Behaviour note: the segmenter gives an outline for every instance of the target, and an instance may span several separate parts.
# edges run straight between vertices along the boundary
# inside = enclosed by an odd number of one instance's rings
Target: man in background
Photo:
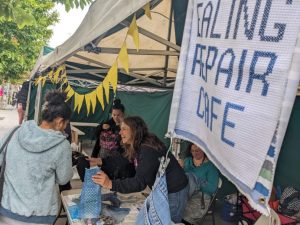
[[[23,121],[26,108],[27,99],[29,87],[29,81],[24,81],[20,90],[17,95],[17,109],[19,117],[19,124],[21,125]]]

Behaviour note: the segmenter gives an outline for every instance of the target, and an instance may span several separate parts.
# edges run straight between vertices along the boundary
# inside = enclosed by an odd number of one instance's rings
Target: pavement
[[[9,131],[13,128],[18,125],[18,116],[17,109],[13,108],[14,109],[0,110],[0,138],[1,138]]]

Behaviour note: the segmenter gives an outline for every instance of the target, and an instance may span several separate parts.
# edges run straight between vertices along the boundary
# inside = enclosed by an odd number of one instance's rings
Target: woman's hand
[[[102,166],[102,159],[100,158],[93,158],[89,157],[87,160],[89,161],[90,165],[90,167],[98,166]]]
[[[110,189],[112,189],[112,182],[109,178],[105,173],[101,171],[102,172],[98,172],[96,175],[92,176],[92,178],[93,182],[100,185],[105,188]]]

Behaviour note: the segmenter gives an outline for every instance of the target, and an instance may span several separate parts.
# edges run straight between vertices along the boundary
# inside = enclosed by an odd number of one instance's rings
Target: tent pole
[[[169,17],[168,35],[168,39],[166,39],[170,42],[171,37],[172,25],[173,9],[173,0],[170,0],[171,2]],[[169,59],[169,55],[166,55],[165,57],[164,76],[163,85],[165,88],[166,84],[166,79],[168,72],[167,68],[168,68]],[[168,46],[166,46],[166,51],[169,51],[170,47]]]
[[[36,96],[35,104],[35,108],[34,119],[35,120],[38,125],[39,123],[40,113],[41,109],[41,105],[42,89],[42,85],[41,83],[43,82],[39,82],[38,85]]]

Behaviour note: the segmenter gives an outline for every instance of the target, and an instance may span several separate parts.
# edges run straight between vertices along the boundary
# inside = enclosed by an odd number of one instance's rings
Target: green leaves
[[[16,7],[12,9],[14,21],[18,26],[21,29],[25,26],[27,25],[28,26],[36,25],[36,21],[33,15],[27,13],[26,11],[19,7]]]
[[[52,0],[55,2],[60,3],[65,5],[65,9],[67,12],[71,9],[74,8],[78,8],[80,6],[81,10],[82,9],[87,6],[93,2],[93,0]]]
[[[47,43],[53,33],[48,27],[52,25],[58,21],[58,14],[53,11],[54,5],[53,1],[49,0],[18,0],[17,5],[12,12],[13,19],[4,19],[0,20],[0,78],[9,79],[17,79],[27,74],[27,77],[34,65],[42,47]],[[35,18],[33,23],[31,18]]]
[[[36,18],[32,15],[27,13],[22,7],[23,2],[24,4],[24,0],[0,0],[0,21],[6,20],[7,21],[12,21],[18,24],[19,28],[21,29],[26,25],[30,26],[35,24],[36,22]],[[93,2],[93,0],[50,0],[50,2],[55,3],[60,3],[65,5],[65,9],[67,12],[71,9],[80,7],[82,9],[87,6]],[[41,3],[47,1],[37,0],[28,0],[28,3],[32,4],[36,1]]]

